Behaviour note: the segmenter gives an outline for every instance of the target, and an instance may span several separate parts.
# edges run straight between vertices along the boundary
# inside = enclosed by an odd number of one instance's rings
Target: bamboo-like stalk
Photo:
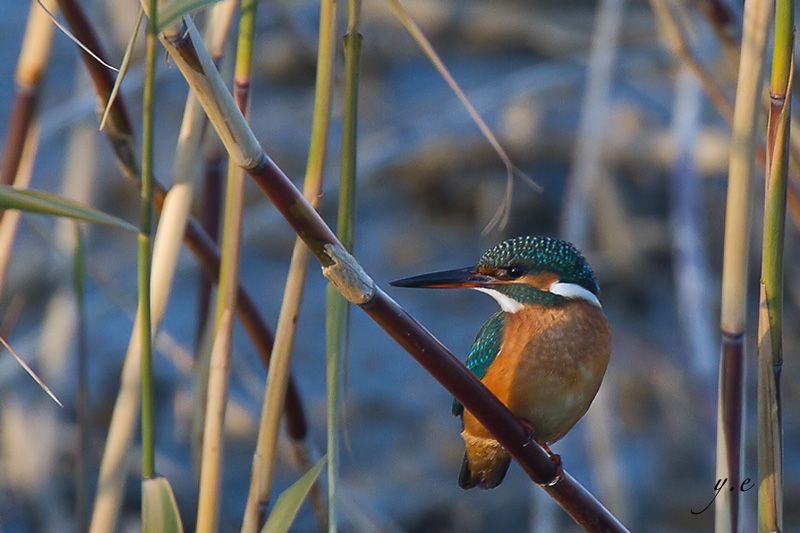
[[[722,335],[717,411],[716,479],[727,479],[728,486],[738,488],[741,481],[744,390],[744,337],[746,314],[746,295],[750,222],[750,185],[753,172],[760,97],[763,85],[763,63],[772,6],[771,0],[745,0],[744,26],[737,85],[730,156],[725,224],[720,326]],[[719,533],[740,531],[740,490],[722,490],[715,500],[715,530]]]
[[[39,131],[33,126],[40,90],[50,53],[53,33],[53,26],[47,14],[40,6],[32,2],[15,73],[16,92],[13,102],[0,165],[0,184],[5,185],[13,184],[24,189],[30,181],[30,171],[38,149]],[[7,216],[0,209],[0,292],[4,284],[6,269],[11,256],[11,248],[16,234],[20,213],[15,211]],[[52,10],[54,0],[46,0],[43,4]]]
[[[12,249],[22,211],[13,210],[0,218],[0,295],[5,287],[5,275],[12,256]],[[17,174],[14,181],[15,187],[26,189],[30,184],[35,156],[38,151],[40,132],[39,128],[34,124],[28,130],[26,139],[23,145],[21,158],[16,170]]]
[[[232,163],[228,168],[222,250],[222,258],[216,312],[215,338],[210,360],[206,409],[203,437],[197,519],[197,531],[201,533],[211,533],[217,530],[224,438],[224,417],[227,398],[232,330],[232,316],[236,305],[242,221],[244,208],[244,172]],[[248,103],[255,29],[256,0],[242,0],[234,79],[234,94],[240,111],[245,115]]]
[[[776,4],[770,97],[771,102],[768,123],[767,146],[767,163],[765,175],[765,199],[758,335],[758,384],[757,401],[758,423],[758,526],[760,533],[783,531],[783,456],[780,378],[782,366],[783,260],[783,244],[785,232],[786,200],[790,138],[791,94],[793,72],[794,18],[794,0],[778,0]]]
[[[312,206],[262,149],[225,87],[204,47],[191,20],[183,18],[184,30],[162,36],[162,41],[171,57],[200,99],[207,114],[231,157],[247,172],[301,237],[323,267],[323,273],[351,303],[358,305],[403,348],[468,409],[498,440],[519,463],[533,481],[545,485],[544,489],[583,527],[591,531],[627,531],[625,527],[568,473],[555,483],[555,467],[546,452],[530,440],[526,430],[507,408],[436,339],[375,284],[353,257],[348,253]]]
[[[155,68],[157,40],[157,0],[149,0],[149,14],[146,27],[146,64],[143,94],[142,169],[140,196],[141,200],[140,213],[140,231],[137,239],[138,247],[137,261],[138,281],[138,312],[137,317],[140,324],[140,352],[141,416],[142,479],[146,480],[155,476],[154,405],[154,393],[152,379],[152,344],[150,283],[151,273],[151,236],[153,224],[153,201],[152,197],[154,157]],[[144,517],[144,506],[142,512]]]
[[[356,187],[357,135],[359,72],[362,37],[359,32],[360,0],[348,0],[348,13],[347,30],[344,40],[345,70],[345,81],[343,101],[343,115],[340,165],[339,201],[337,223],[337,236],[348,251],[352,252],[354,243]],[[326,291],[326,344],[327,426],[328,532],[337,532],[337,515],[336,488],[338,480],[339,454],[339,428],[341,408],[340,392],[342,387],[342,376],[344,372],[343,355],[346,351],[350,318],[350,306],[333,285],[329,284]]]
[[[223,449],[223,428],[227,394],[227,384],[230,361],[226,355],[230,353],[232,337],[231,333],[232,323],[232,310],[229,306],[224,308],[217,322],[218,326],[214,336],[214,341],[211,353],[210,368],[208,385],[209,391],[206,413],[202,447],[200,486],[198,500],[197,521],[196,532],[212,532],[217,531],[221,469],[221,457]]]
[[[279,423],[286,392],[296,328],[309,260],[309,250],[299,236],[294,244],[276,331],[276,338],[268,373],[266,389],[263,400],[256,449],[253,460],[250,485],[242,528],[243,533],[252,533],[259,530],[264,521],[263,511],[270,496],[274,467]],[[333,68],[335,45],[336,0],[323,0],[320,5],[319,40],[314,105],[303,195],[313,210],[317,205],[322,188],[324,166],[330,121]],[[234,164],[240,165],[240,159],[230,156]],[[228,147],[225,137],[221,136],[223,143]]]
[[[15,74],[16,92],[11,112],[0,168],[0,184],[9,185],[14,182],[22,156],[25,141],[28,135],[36,110],[41,84],[50,54],[53,32],[53,25],[44,9],[35,2],[31,2],[26,28]],[[43,0],[43,4],[50,10],[54,10],[55,0]]]

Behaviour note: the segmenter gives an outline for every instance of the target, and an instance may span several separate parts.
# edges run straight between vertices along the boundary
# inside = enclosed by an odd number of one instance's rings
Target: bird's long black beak
[[[407,278],[390,282],[390,285],[398,287],[425,288],[454,288],[477,287],[484,286],[493,282],[495,278],[478,273],[475,267],[467,267],[459,269],[436,272]]]

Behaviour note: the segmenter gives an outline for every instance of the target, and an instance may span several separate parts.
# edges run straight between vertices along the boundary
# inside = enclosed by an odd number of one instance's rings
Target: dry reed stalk
[[[554,483],[555,467],[542,448],[530,442],[528,433],[502,403],[492,394],[436,339],[374,283],[353,257],[343,247],[319,215],[288,178],[269,158],[259,144],[225,87],[204,47],[191,20],[184,18],[182,31],[162,35],[162,41],[171,57],[199,98],[210,120],[227,149],[230,157],[250,175],[307,245],[323,267],[323,273],[350,302],[360,307],[472,413],[519,463],[533,481],[546,485],[544,489],[583,527],[591,531],[627,531],[625,527],[568,473]]]
[[[263,400],[257,442],[253,460],[250,485],[242,528],[243,533],[254,533],[264,522],[264,511],[270,496],[275,460],[279,423],[286,394],[297,324],[310,255],[305,242],[298,236],[293,248],[276,330],[275,343],[269,368],[266,388]],[[316,208],[321,193],[330,119],[332,84],[335,46],[336,0],[323,0],[320,5],[319,43],[318,47],[314,107],[303,194],[312,209]],[[231,161],[245,169],[238,158],[231,155]],[[223,144],[231,151],[223,136]]]
[[[12,253],[12,249],[15,238],[20,217],[22,212],[17,210],[13,210],[0,216],[0,295],[5,287],[5,276]],[[38,127],[34,125],[28,128],[27,136],[23,144],[21,157],[17,165],[14,186],[25,190],[30,184],[34,161],[38,148],[40,132]]]
[[[49,58],[53,34],[53,25],[47,14],[36,2],[32,1],[15,72],[16,92],[12,106],[0,167],[0,185],[14,185],[20,188],[26,188],[30,182],[32,166],[38,146],[39,131],[33,125],[42,82]],[[0,293],[4,285],[5,275],[20,216],[19,211],[6,216],[0,209]],[[44,5],[52,10],[54,6],[53,0],[46,0]]]
[[[13,103],[0,168],[0,184],[7,185],[14,183],[23,153],[25,144],[36,110],[41,85],[49,58],[53,34],[53,25],[47,13],[35,2],[31,2],[28,19],[15,73],[16,92]],[[55,8],[55,0],[42,0],[44,5],[52,12]]]
[[[244,209],[244,174],[237,165],[229,164],[228,168],[219,288],[217,296],[215,337],[210,359],[205,420],[203,435],[197,519],[197,532],[210,533],[217,531],[224,441],[224,419],[228,388],[228,380],[232,339],[232,316],[236,306],[242,222]],[[249,97],[255,29],[256,0],[242,0],[234,79],[234,93],[240,113],[246,114]]]
[[[347,0],[347,31],[344,38],[345,74],[343,100],[342,137],[340,151],[340,171],[338,209],[336,232],[337,236],[348,251],[352,253],[354,245],[357,168],[357,142],[358,100],[362,36],[359,32],[361,9],[360,0]],[[332,285],[326,286],[326,363],[327,419],[328,533],[334,533],[338,530],[337,497],[339,458],[339,430],[344,406],[340,394],[342,390],[346,366],[351,309],[349,304]]]
[[[754,170],[754,155],[756,146],[760,96],[763,88],[763,64],[772,5],[770,0],[745,0],[744,27],[734,110],[732,140],[729,162],[728,191],[726,204],[720,328],[722,336],[717,411],[716,479],[727,479],[728,487],[739,487],[741,481],[744,390],[744,342],[750,221],[750,202],[751,180]],[[723,490],[715,500],[715,528],[718,533],[740,531],[740,490]]]
[[[222,464],[224,417],[226,406],[229,367],[230,363],[229,358],[219,354],[229,354],[231,347],[232,307],[224,307],[221,313],[211,352],[210,368],[208,384],[209,395],[206,410],[202,449],[196,532],[207,533],[217,531],[218,523],[219,496]]]

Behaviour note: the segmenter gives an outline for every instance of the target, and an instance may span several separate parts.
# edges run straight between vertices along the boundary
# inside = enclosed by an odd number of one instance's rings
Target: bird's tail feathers
[[[484,489],[496,488],[503,480],[510,465],[510,456],[500,445],[496,440],[490,438],[476,437],[463,432],[462,435],[465,441],[466,449],[458,481],[460,487],[467,489],[478,487]]]

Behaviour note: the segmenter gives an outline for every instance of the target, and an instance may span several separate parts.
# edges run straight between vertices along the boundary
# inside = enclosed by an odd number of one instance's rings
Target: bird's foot
[[[552,480],[551,479],[549,482],[543,483],[538,484],[543,487],[552,487],[556,485],[564,476],[563,465],[561,460],[560,455],[552,453],[546,446],[544,447],[548,454],[550,459],[553,464],[555,470],[555,474]]]
[[[532,424],[527,420],[519,418],[519,421],[526,430],[528,436],[527,440],[523,445],[524,448],[530,445],[535,442],[533,435],[534,435],[534,429]]]
[[[553,464],[555,471],[555,475],[553,479],[549,482],[540,484],[541,486],[546,487],[551,487],[555,485],[562,479],[564,474],[562,461],[559,454],[556,454],[552,452],[546,443],[541,444],[542,447],[548,455],[550,459]]]
[[[538,443],[547,454],[553,464],[555,472],[553,479],[544,483],[539,483],[540,486],[545,487],[553,487],[562,479],[564,474],[562,461],[559,455],[552,452],[546,443]],[[522,447],[526,447],[535,442],[533,435],[534,435],[533,426],[530,422],[524,419],[520,419],[520,423],[524,426],[528,434],[528,439]]]

